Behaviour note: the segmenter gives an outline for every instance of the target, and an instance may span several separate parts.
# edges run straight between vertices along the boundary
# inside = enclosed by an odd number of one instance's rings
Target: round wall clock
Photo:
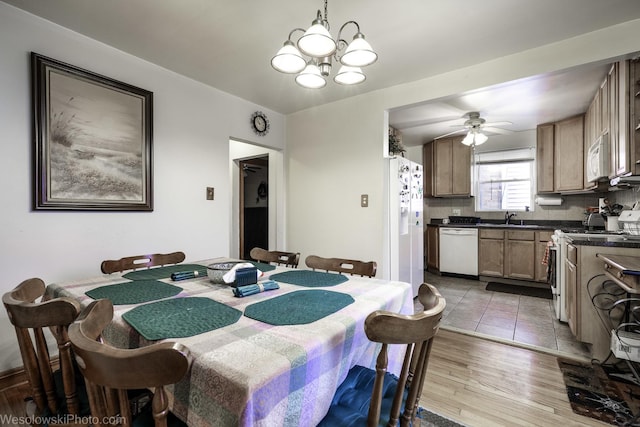
[[[269,130],[269,122],[266,115],[262,111],[257,111],[251,115],[251,125],[255,133],[260,136],[263,136],[267,134]]]

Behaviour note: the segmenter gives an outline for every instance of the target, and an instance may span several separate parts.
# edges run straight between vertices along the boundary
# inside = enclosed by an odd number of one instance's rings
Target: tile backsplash
[[[591,206],[598,206],[598,201],[600,197],[606,197],[602,194],[582,194],[578,195],[562,195],[563,203],[559,206],[543,206],[533,205],[534,211],[526,212],[517,212],[514,220],[583,220],[585,209]],[[425,223],[429,223],[431,219],[446,218],[453,214],[453,209],[459,209],[462,216],[478,216],[484,219],[504,219],[504,212],[475,212],[475,198],[460,199],[456,198],[425,198],[424,206],[425,210]],[[615,203],[628,204],[619,202],[617,197],[632,190],[615,192],[617,199],[611,201]],[[630,198],[639,196],[634,192],[633,196],[624,196]],[[608,193],[609,199],[615,193]]]

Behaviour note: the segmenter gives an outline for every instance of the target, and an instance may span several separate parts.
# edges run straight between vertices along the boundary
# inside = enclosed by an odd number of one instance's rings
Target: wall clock
[[[251,125],[255,133],[260,136],[264,136],[268,133],[270,125],[266,115],[262,111],[257,111],[251,115]]]

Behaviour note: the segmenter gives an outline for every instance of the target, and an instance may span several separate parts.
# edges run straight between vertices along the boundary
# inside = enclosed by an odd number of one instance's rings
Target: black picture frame
[[[153,93],[149,91],[31,52],[32,99],[34,147],[34,210],[144,211],[153,211],[153,167],[152,163],[153,117]]]

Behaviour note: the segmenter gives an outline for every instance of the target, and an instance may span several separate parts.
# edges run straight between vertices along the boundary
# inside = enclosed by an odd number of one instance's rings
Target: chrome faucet
[[[512,217],[517,216],[516,213],[511,213],[510,215],[508,211],[506,211],[505,216],[505,224],[510,224],[510,221]]]

